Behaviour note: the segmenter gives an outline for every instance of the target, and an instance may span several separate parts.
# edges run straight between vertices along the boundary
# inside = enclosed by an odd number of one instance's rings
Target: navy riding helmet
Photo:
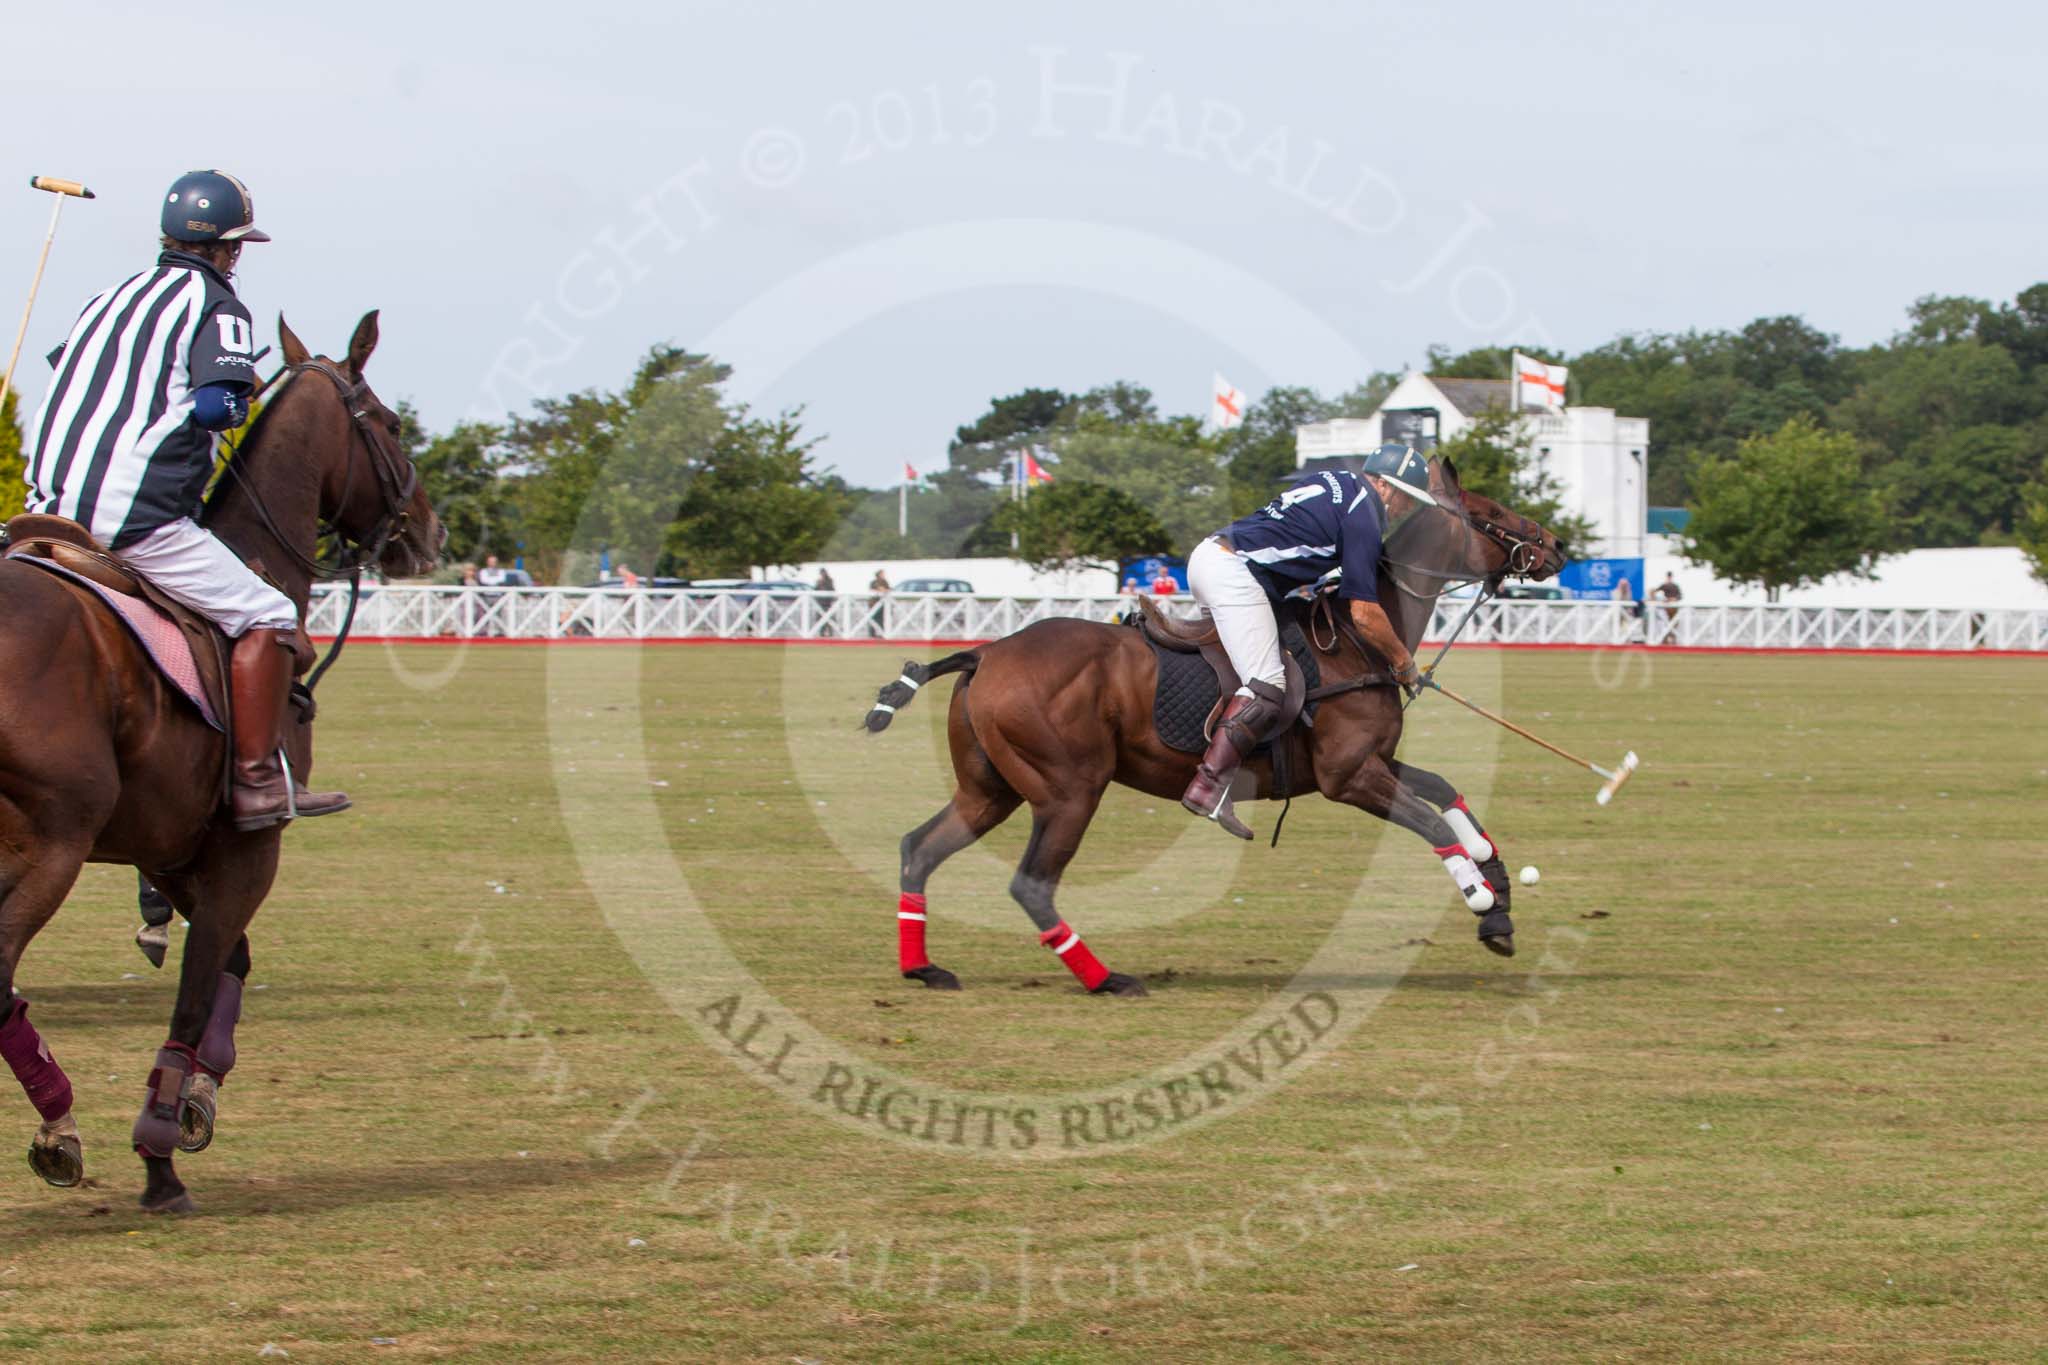
[[[1428,460],[1409,446],[1398,442],[1388,442],[1364,458],[1364,473],[1385,478],[1425,505],[1434,506],[1437,501],[1429,490]]]
[[[178,178],[168,192],[161,219],[163,235],[186,243],[227,242],[268,242],[271,237],[254,226],[253,201],[245,185],[237,177],[218,170],[194,170]]]

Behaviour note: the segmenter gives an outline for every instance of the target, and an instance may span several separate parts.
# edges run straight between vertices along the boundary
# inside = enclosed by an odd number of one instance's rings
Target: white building
[[[1571,547],[1576,558],[1636,558],[1646,554],[1648,419],[1619,416],[1610,408],[1568,406],[1562,413],[1529,412],[1522,419],[1542,468],[1558,482],[1563,507],[1587,520],[1597,533],[1594,543]],[[1297,427],[1297,466],[1366,455],[1386,441],[1402,441],[1423,450],[1461,433],[1485,409],[1509,407],[1511,381],[1434,377],[1410,371],[1370,417],[1339,419]]]

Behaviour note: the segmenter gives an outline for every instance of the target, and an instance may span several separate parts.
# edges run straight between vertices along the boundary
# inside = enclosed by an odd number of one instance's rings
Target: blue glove
[[[220,383],[200,387],[193,394],[193,419],[204,429],[215,432],[239,428],[247,419],[248,407],[240,386]]]

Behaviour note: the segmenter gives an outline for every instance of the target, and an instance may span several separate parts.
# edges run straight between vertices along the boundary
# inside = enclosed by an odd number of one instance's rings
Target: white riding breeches
[[[120,556],[169,596],[214,622],[231,638],[238,638],[252,629],[296,630],[298,614],[291,600],[257,576],[231,549],[188,517],[168,524],[121,549]]]
[[[1213,618],[1219,639],[1242,681],[1256,680],[1284,689],[1285,678],[1276,619],[1271,601],[1242,556],[1226,548],[1212,536],[1195,547],[1188,559],[1188,580],[1192,592],[1205,614]],[[1240,687],[1239,695],[1252,696],[1248,688]]]

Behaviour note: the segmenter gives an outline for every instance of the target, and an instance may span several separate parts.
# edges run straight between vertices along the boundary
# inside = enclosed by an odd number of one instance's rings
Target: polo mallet
[[[91,199],[97,196],[80,182],[45,176],[32,176],[29,182],[32,188],[52,193],[55,199],[48,229],[24,311],[4,375],[0,377],[0,408],[4,408],[6,398],[11,389],[11,381],[25,338],[36,297],[59,223],[65,197]]]
[[[1569,752],[1541,738],[1454,692],[1425,675],[1425,685],[1483,717],[1492,721],[1547,750],[1602,777],[1605,781],[1595,798],[1598,805],[1605,806],[1634,774],[1638,766],[1638,758],[1634,751],[1628,751],[1613,770],[1607,769]]]

